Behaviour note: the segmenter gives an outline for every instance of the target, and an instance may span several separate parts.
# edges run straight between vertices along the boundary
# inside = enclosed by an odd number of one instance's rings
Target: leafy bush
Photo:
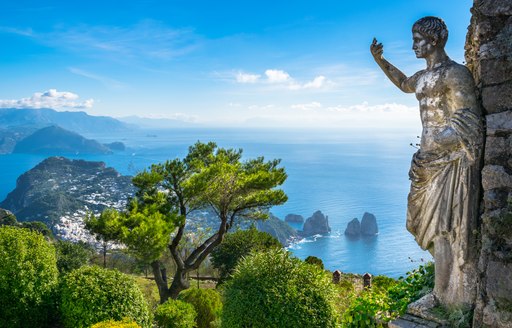
[[[197,313],[196,323],[198,328],[213,328],[212,322],[216,321],[220,315],[222,310],[222,303],[220,294],[216,290],[210,289],[199,289],[195,288],[186,290],[180,293],[178,298],[193,305],[195,310]]]
[[[408,304],[418,299],[432,291],[434,282],[434,269],[433,262],[407,273],[407,278],[399,278],[398,281],[383,276],[379,276],[374,279],[374,287],[363,291],[359,294],[353,294],[351,303],[347,310],[343,313],[342,320],[342,324],[346,327],[381,327],[391,320],[404,313]]]
[[[309,264],[316,265],[321,269],[323,270],[324,269],[324,265],[322,260],[320,258],[313,256],[308,256],[304,261]]]
[[[283,247],[278,240],[267,233],[259,231],[252,225],[248,230],[239,230],[233,233],[227,234],[221,244],[214,249],[211,255],[212,263],[215,268],[219,270],[220,282],[224,282],[234,270],[239,260],[243,257],[247,256],[252,252],[265,251],[271,249],[279,249]]]
[[[196,322],[195,322],[197,314],[192,304],[187,303],[183,301],[170,299],[168,301],[161,305],[156,308],[155,315],[155,320],[159,328],[192,328],[196,327]]]
[[[57,266],[60,273],[66,273],[79,268],[82,266],[87,264],[94,254],[94,249],[89,245],[83,242],[74,243],[70,241],[59,240],[55,243],[57,258]]]
[[[226,328],[237,327],[269,328],[300,327],[336,327],[338,319],[334,302],[336,298],[336,289],[329,276],[322,270],[316,266],[309,265],[294,257],[284,250],[272,250],[267,252],[256,253],[242,260],[237,267],[232,277],[225,285],[224,298],[224,306],[222,314],[222,327]]]
[[[112,319],[119,320],[126,317],[132,319],[143,327],[150,327],[150,315],[147,304],[140,290],[132,278],[115,270],[107,270],[94,266],[90,267],[85,266],[71,272],[64,277],[61,288],[61,306],[62,320],[65,326],[70,328],[87,327],[100,321]]]
[[[0,232],[0,327],[42,327],[47,325],[52,313],[58,274],[56,263],[55,249],[41,234],[25,229],[7,226],[1,226]]]
[[[104,321],[97,323],[91,326],[91,328],[140,328],[140,326],[135,322],[130,319],[125,318],[121,321],[116,321],[112,320]]]

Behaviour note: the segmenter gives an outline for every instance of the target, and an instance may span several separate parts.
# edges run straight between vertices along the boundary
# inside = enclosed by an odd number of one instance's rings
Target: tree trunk
[[[169,291],[169,290],[166,279],[162,276],[162,271],[166,269],[162,269],[159,261],[155,261],[150,264],[151,265],[156,283],[158,288],[160,298],[160,302],[161,304],[165,303],[170,296]]]
[[[187,276],[188,270],[186,270],[178,269],[175,274],[170,288],[169,290],[169,294],[172,299],[177,299],[178,296],[181,291],[189,288],[190,286],[189,279],[188,281]]]
[[[103,242],[103,267],[106,268],[106,261],[107,247],[107,243],[105,242]]]

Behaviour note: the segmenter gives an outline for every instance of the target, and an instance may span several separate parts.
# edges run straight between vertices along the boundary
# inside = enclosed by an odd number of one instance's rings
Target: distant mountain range
[[[78,133],[99,133],[107,131],[125,131],[133,127],[126,123],[120,121],[111,117],[103,116],[93,116],[83,112],[71,112],[67,111],[61,112],[51,109],[24,109],[0,108],[0,129],[6,130],[10,130],[22,128],[27,129],[37,129],[53,125],[57,125],[65,129]]]
[[[76,133],[64,129],[58,126],[50,126],[38,130],[29,136],[17,142],[13,150],[13,153],[22,153],[45,154],[57,155],[70,154],[105,154],[112,153],[111,149],[107,146],[101,144],[95,140],[87,139]]]

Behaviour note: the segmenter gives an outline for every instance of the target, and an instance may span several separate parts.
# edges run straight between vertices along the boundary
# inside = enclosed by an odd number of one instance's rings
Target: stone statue
[[[412,27],[413,43],[412,48],[418,58],[425,58],[427,68],[408,77],[383,58],[383,45],[374,39],[370,48],[374,59],[390,80],[402,91],[408,93],[415,93],[419,103],[420,114],[423,127],[419,149],[413,156],[410,172],[411,188],[408,198],[407,227],[422,248],[430,251],[435,261],[435,281],[434,296],[442,305],[473,305],[476,294],[476,233],[480,184],[480,162],[483,140],[483,132],[480,108],[476,98],[474,81],[470,72],[465,66],[455,63],[449,58],[444,49],[448,36],[448,31],[442,19],[430,16],[419,19]]]

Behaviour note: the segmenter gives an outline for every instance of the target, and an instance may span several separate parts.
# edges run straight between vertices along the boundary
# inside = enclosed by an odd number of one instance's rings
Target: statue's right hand
[[[381,59],[383,55],[383,47],[382,43],[378,43],[377,39],[375,38],[374,38],[370,47],[370,49],[372,56],[376,59]]]

